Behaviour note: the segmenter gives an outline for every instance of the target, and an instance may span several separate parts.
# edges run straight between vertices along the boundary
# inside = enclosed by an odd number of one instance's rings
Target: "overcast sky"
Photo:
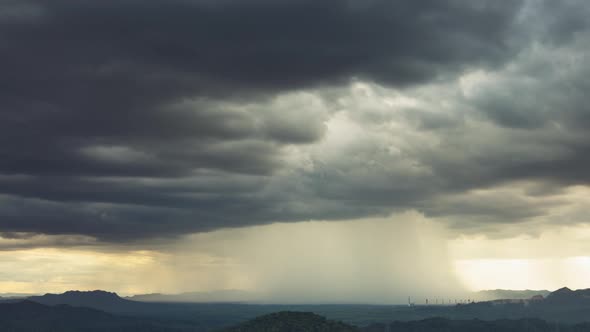
[[[413,294],[454,294],[477,288],[589,288],[590,274],[588,208],[590,201],[590,112],[587,93],[590,89],[590,4],[583,0],[446,1],[350,0],[5,0],[0,3],[0,268],[0,292],[41,292],[101,288],[127,293],[199,291],[238,289],[259,293],[274,301],[311,301],[394,302]],[[519,278],[501,278],[497,271]]]

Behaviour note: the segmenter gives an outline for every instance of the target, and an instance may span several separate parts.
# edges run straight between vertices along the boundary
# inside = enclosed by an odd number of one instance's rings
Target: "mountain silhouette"
[[[485,290],[472,293],[468,296],[472,299],[478,301],[489,301],[503,299],[529,299],[536,295],[541,295],[544,297],[548,296],[551,292],[547,290],[515,290],[497,289],[492,290]]]
[[[574,291],[566,287],[564,287],[549,294],[543,304],[550,305],[563,305],[590,306],[590,289],[583,289]]]
[[[119,312],[133,309],[142,304],[124,299],[120,297],[115,293],[98,290],[93,291],[68,291],[62,294],[47,294],[39,296],[33,296],[26,298],[31,301],[46,305],[60,305],[64,304],[77,307],[85,307],[98,309],[111,312]]]
[[[259,294],[240,290],[216,290],[218,291],[202,292],[188,292],[176,294],[163,294],[159,293],[145,294],[139,294],[125,298],[133,301],[146,302],[167,302],[200,303],[216,303],[223,302],[238,303],[255,302],[259,298]]]

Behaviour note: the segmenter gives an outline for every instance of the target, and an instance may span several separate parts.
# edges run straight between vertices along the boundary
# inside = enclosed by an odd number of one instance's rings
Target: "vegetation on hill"
[[[308,312],[281,312],[262,316],[228,329],[222,330],[221,332],[327,332],[429,332],[553,332],[557,330],[561,332],[585,332],[590,331],[590,323],[571,325],[549,322],[539,319],[526,319],[485,321],[476,319],[472,320],[453,320],[441,318],[432,318],[423,320],[403,322],[398,321],[387,324],[374,324],[361,328],[339,322],[328,320],[321,316]]]
[[[418,321],[402,322],[397,321],[390,324],[374,324],[363,329],[362,332],[552,332],[556,331],[565,332],[585,332],[590,331],[590,324],[586,323],[575,325],[568,325],[556,323],[551,323],[543,320],[537,319],[499,320],[494,321],[472,320],[452,320],[440,318],[432,318]]]
[[[286,311],[262,316],[223,331],[224,332],[356,332],[360,331],[358,328],[344,323],[330,320],[316,314],[309,312],[292,312]]]
[[[363,327],[358,327],[341,322],[332,320],[311,312],[283,311],[264,315],[220,331],[223,332],[476,332],[555,332],[590,332],[590,322],[571,325],[538,319],[507,319],[486,321],[477,319],[457,320],[438,318],[410,321],[397,321],[390,323],[377,323]],[[168,320],[156,319],[152,316],[130,317],[116,315],[93,309],[61,305],[49,306],[29,301],[0,303],[0,331],[5,332],[133,332],[197,332],[214,330],[213,326],[204,326],[181,320]]]
[[[590,307],[590,290],[573,290],[562,288],[543,297],[525,300],[499,300],[456,305],[381,306],[377,305],[255,305],[224,303],[151,303],[132,301],[121,298],[114,293],[101,291],[83,292],[72,291],[61,294],[49,294],[29,297],[29,301],[10,299],[0,299],[0,331],[138,331],[213,331],[234,326],[226,331],[396,331],[464,331],[470,328],[476,331],[529,331],[533,332],[554,331],[557,326],[562,331],[590,331],[590,325],[582,322],[589,321],[588,314]],[[437,320],[431,317],[442,317]]]
[[[160,322],[147,319],[141,319],[117,316],[94,309],[77,307],[66,305],[49,306],[30,301],[21,301],[23,302],[0,303],[0,331],[5,332],[136,332],[181,332],[196,331],[191,327],[180,326],[176,323],[170,322]]]

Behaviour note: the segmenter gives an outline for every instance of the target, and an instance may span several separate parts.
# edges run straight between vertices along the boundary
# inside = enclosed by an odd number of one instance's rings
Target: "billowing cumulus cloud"
[[[457,233],[484,233],[507,237],[506,224],[586,223],[583,214],[570,212],[580,198],[568,195],[572,185],[588,185],[588,109],[585,101],[590,67],[588,5],[581,1],[484,1],[469,3],[461,1],[233,1],[182,0],[166,1],[27,1],[0,3],[0,229],[6,246],[58,246],[159,241],[186,234],[243,226],[313,220],[349,220],[416,211],[450,226]]]

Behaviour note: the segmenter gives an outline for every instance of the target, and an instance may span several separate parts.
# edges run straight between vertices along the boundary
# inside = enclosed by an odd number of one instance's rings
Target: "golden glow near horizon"
[[[495,289],[512,289],[516,290],[533,289],[539,289],[554,290],[566,286],[573,289],[584,289],[589,287],[590,273],[590,257],[571,257],[559,259],[495,259],[461,260],[455,262],[456,271],[468,288],[473,291]]]
[[[121,295],[127,295],[160,292],[204,291],[216,289],[229,289],[244,288],[238,276],[233,277],[236,272],[227,260],[200,253],[186,254],[181,258],[171,254],[156,251],[138,250],[110,252],[102,252],[97,248],[36,248],[0,252],[0,293],[59,293],[71,290],[94,290],[98,289],[117,292]]]
[[[32,293],[61,292],[74,289],[81,290],[106,289],[106,290],[115,289],[125,293],[132,293],[143,290],[145,286],[145,280],[151,277],[144,273],[150,270],[158,254],[150,251],[137,251],[118,253],[106,253],[83,249],[37,248],[9,251],[0,251],[0,268],[2,279],[0,283],[0,293]]]
[[[464,284],[471,290],[496,289],[543,289],[554,290],[565,286],[575,289],[590,288],[590,257],[583,255],[590,250],[590,225],[578,225],[576,226],[561,226],[548,227],[535,237],[522,235],[510,238],[491,239],[480,235],[460,238],[450,241],[450,248],[451,254],[455,259],[455,271]]]
[[[522,235],[510,238],[490,238],[480,235],[452,237],[442,225],[414,211],[381,219],[369,219],[341,222],[310,222],[279,224],[223,230],[191,235],[160,250],[135,250],[94,246],[22,249],[0,251],[0,293],[38,293],[101,289],[117,292],[122,295],[157,292],[170,293],[193,291],[240,290],[269,294],[271,300],[282,301],[299,296],[306,287],[315,287],[318,298],[299,298],[300,301],[320,301],[321,297],[342,301],[363,296],[366,301],[384,302],[408,291],[442,293],[447,286],[451,293],[460,291],[462,284],[466,290],[502,289],[555,289],[565,286],[572,288],[590,288],[590,258],[582,254],[590,250],[590,226],[552,227],[534,237]],[[41,238],[41,243],[55,241],[50,238]]]

